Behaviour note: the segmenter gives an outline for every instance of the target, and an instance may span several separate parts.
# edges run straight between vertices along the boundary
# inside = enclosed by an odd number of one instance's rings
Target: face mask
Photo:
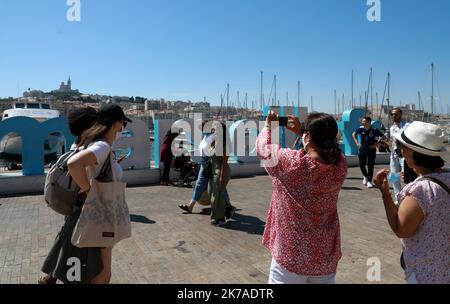
[[[307,152],[307,147],[309,144],[309,142],[306,142],[306,138],[307,134],[303,134],[302,140],[305,152],[306,150]]]

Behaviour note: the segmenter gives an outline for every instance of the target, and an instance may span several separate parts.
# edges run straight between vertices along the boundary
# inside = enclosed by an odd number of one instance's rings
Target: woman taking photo
[[[406,268],[405,272],[407,283],[414,284],[450,284],[450,171],[443,169],[445,164],[441,157],[447,152],[443,144],[444,132],[436,125],[420,122],[414,122],[401,133],[394,135],[401,153],[409,167],[411,167],[418,176],[416,180],[405,187],[398,196],[400,207],[396,206],[390,192],[388,177],[389,170],[385,169],[380,171],[374,181],[381,191],[388,220],[392,230],[401,240],[403,247],[403,254]]]
[[[341,257],[340,228],[337,208],[338,196],[347,174],[347,163],[339,148],[337,140],[338,127],[334,118],[328,114],[314,113],[309,115],[302,134],[302,128],[298,119],[290,116],[287,128],[303,138],[304,149],[299,151],[284,149],[272,142],[271,131],[279,132],[275,128],[280,117],[274,114],[269,114],[266,121],[266,126],[257,138],[257,152],[268,172],[272,178],[273,192],[263,239],[263,244],[268,248],[272,255],[272,262],[269,278],[269,284],[334,284],[337,266]]]
[[[86,195],[90,190],[90,180],[96,178],[100,173],[105,162],[110,160],[111,148],[118,134],[131,120],[126,117],[122,109],[117,104],[108,104],[99,109],[98,120],[92,127],[85,131],[81,137],[78,147],[86,147],[83,151],[73,156],[68,163],[69,172],[77,184],[81,189],[81,193]],[[89,266],[102,269],[100,273],[87,282],[94,284],[109,284],[111,277],[112,248],[100,248],[101,258],[96,264]],[[118,163],[114,161],[115,171],[117,174],[117,180],[121,180],[123,174],[122,169]],[[112,180],[111,174],[107,177]],[[79,205],[81,210],[83,202]]]

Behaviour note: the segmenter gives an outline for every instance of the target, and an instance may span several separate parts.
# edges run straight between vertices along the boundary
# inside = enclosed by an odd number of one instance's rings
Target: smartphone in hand
[[[288,119],[289,121],[288,117],[279,117],[279,126],[282,127],[286,127],[288,123]]]

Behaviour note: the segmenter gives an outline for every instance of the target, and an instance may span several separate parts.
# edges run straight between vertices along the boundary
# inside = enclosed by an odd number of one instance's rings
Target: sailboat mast
[[[355,107],[354,106],[354,71],[352,68],[351,84],[351,108]]]
[[[434,115],[434,63],[431,64],[432,80],[432,87],[431,104],[431,122],[433,121]]]
[[[261,88],[260,95],[260,101],[261,109],[263,112],[264,108],[263,92],[263,71],[261,71],[261,77],[260,90]]]
[[[229,116],[229,94],[230,86],[231,85],[227,84],[227,103],[226,114],[226,118],[228,122]]]
[[[378,93],[377,91],[376,94],[376,112],[379,113],[378,111],[379,104]],[[380,117],[378,113],[378,119],[379,121]]]
[[[274,99],[275,105],[276,107],[278,103],[277,96],[277,77],[278,76],[274,75]]]
[[[337,114],[337,93],[335,89],[334,91],[334,112],[336,116]]]
[[[392,127],[391,126],[390,104],[391,91],[391,87],[390,72],[388,72],[388,95],[387,102],[388,120],[388,128]]]
[[[373,117],[373,70],[371,67],[370,83],[371,99],[371,111]]]
[[[298,108],[300,108],[300,89],[301,83],[302,82],[298,81],[298,101],[297,99]]]

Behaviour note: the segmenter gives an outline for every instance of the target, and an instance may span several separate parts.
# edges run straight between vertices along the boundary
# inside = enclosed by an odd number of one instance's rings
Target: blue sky
[[[250,101],[259,97],[260,70],[265,72],[265,96],[269,95],[274,73],[278,75],[278,95],[284,104],[287,90],[294,100],[298,79],[302,82],[302,104],[309,104],[310,96],[314,96],[315,110],[334,112],[334,88],[348,100],[351,90],[351,69],[355,70],[355,97],[359,104],[359,94],[363,95],[367,85],[370,66],[374,69],[374,88],[382,96],[387,72],[392,73],[392,98],[395,103],[417,102],[417,91],[421,90],[424,97],[431,94],[430,65],[433,61],[436,66],[438,109],[446,111],[450,93],[450,2],[446,0],[382,0],[382,22],[370,23],[366,17],[368,7],[365,0],[129,0],[81,0],[81,22],[68,22],[66,0],[0,0],[0,97],[16,96],[27,88],[49,90],[55,89],[70,73],[74,87],[83,92],[200,101],[205,95],[212,104],[218,104],[228,82],[231,86],[231,95],[234,99],[238,90],[243,94],[248,91]]]

